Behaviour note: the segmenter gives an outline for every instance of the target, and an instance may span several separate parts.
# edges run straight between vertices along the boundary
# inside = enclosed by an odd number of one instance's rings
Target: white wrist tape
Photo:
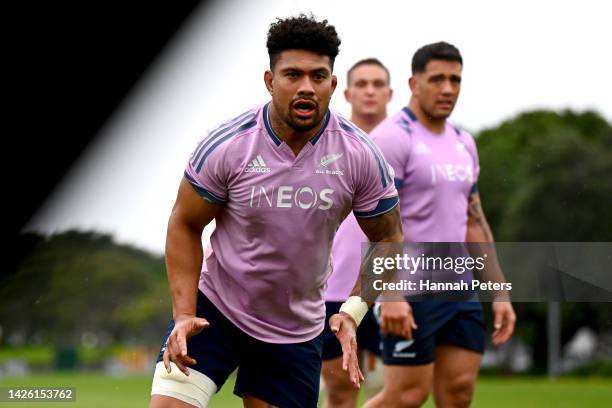
[[[340,312],[344,312],[350,315],[355,321],[358,327],[368,310],[367,302],[363,301],[361,297],[357,296],[350,296],[347,301],[342,304],[340,308]]]

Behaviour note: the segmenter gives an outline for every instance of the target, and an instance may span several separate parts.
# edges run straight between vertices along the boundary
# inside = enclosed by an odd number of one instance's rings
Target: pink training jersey
[[[470,193],[475,191],[480,169],[475,141],[470,134],[453,126],[447,121],[444,132],[440,135],[432,133],[418,122],[414,113],[406,107],[398,113],[386,119],[372,131],[371,136],[395,171],[395,182],[400,198],[400,208],[406,242],[466,242],[468,203]]]
[[[239,328],[254,338],[271,343],[293,343],[307,341],[317,336],[322,330],[325,322],[324,291],[330,272],[330,253],[334,235],[341,222],[351,210],[359,217],[371,217],[388,212],[399,203],[393,180],[393,172],[374,143],[354,125],[342,116],[328,111],[321,129],[303,148],[296,157],[289,146],[277,136],[270,125],[268,104],[246,112],[209,133],[199,144],[189,160],[185,176],[202,197],[214,203],[221,203],[225,206],[216,219],[216,225],[205,254],[199,287],[222,313]]]
[[[476,184],[479,173],[479,163],[475,142],[471,135],[454,127],[447,122],[444,133],[440,135],[433,134],[418,122],[408,107],[382,122],[372,131],[371,137],[380,148],[388,162],[394,169],[396,187],[399,191],[401,215],[406,242],[464,242],[466,236],[468,199]],[[369,241],[360,228],[355,218],[349,215],[340,227],[334,241],[332,253],[333,273],[328,282],[326,301],[346,301],[356,281],[360,267],[362,243]],[[447,275],[437,275],[443,281],[453,281],[460,278],[452,272]]]

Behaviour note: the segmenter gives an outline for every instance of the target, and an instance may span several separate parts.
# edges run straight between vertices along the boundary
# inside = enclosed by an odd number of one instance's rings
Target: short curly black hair
[[[282,51],[293,49],[298,49],[312,51],[320,54],[329,56],[332,70],[335,58],[338,55],[341,42],[334,26],[328,24],[327,20],[318,22],[313,15],[307,16],[303,14],[298,15],[300,16],[283,19],[278,19],[270,25],[267,40],[267,47],[270,60],[270,69],[273,69]]]

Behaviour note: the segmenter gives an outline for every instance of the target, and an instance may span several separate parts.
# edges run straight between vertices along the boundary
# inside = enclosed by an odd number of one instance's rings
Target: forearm
[[[168,279],[172,295],[173,315],[175,320],[181,316],[195,316],[199,279],[203,257],[201,238],[202,230],[184,223],[171,216],[168,228],[166,244],[166,263]]]
[[[398,205],[388,213],[370,220],[359,220],[360,225],[370,242],[367,252],[361,261],[360,270],[357,280],[351,292],[351,296],[360,296],[370,306],[376,299],[381,292],[373,288],[373,285],[367,283],[372,279],[372,266],[375,258],[393,258],[403,253],[403,247],[404,239],[399,207]],[[394,278],[395,270],[388,270],[376,278],[389,282]]]
[[[497,256],[493,239],[489,227],[485,228],[478,226],[470,228],[469,224],[466,239],[468,250],[474,258],[484,257],[486,260],[485,267],[483,271],[483,276],[489,280],[493,280],[497,282],[505,282]],[[486,233],[487,229],[490,233]]]
[[[497,277],[496,281],[503,281],[503,277],[495,249],[493,235],[489,226],[483,215],[478,221],[471,219],[468,221],[466,237],[467,246],[470,253],[473,257],[486,257],[488,267],[483,271],[490,277]]]
[[[485,218],[477,220],[471,220],[468,222],[466,236],[466,242],[477,242],[482,243],[486,242],[493,243],[494,241],[494,237],[492,232]]]
[[[479,243],[490,242],[494,242],[494,238],[491,230],[483,211],[479,194],[477,192],[471,194],[469,198],[468,209],[468,218],[467,225],[466,242],[475,242]]]
[[[493,234],[485,217],[478,194],[473,194],[470,198],[466,238],[468,250],[473,258],[482,258],[486,259],[485,266],[483,270],[476,274],[479,279],[499,283],[505,283],[506,281],[500,266],[496,252]],[[495,294],[496,299],[501,297],[505,298],[509,297],[507,291],[500,291]]]
[[[349,296],[359,296],[367,303],[369,308],[372,305],[383,291],[375,289],[374,285],[372,285],[372,266],[374,258],[395,258],[396,255],[402,253],[403,245],[403,237],[401,240],[387,241],[382,245],[377,245],[377,243],[371,243],[368,252],[361,261],[360,271],[354,286]],[[394,279],[396,270],[387,270],[375,278],[386,282],[390,282]],[[387,300],[404,300],[395,291],[384,295]]]

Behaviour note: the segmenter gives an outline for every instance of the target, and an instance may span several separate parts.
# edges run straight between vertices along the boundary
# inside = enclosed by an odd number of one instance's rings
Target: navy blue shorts
[[[423,302],[410,302],[418,329],[412,331],[413,339],[409,340],[396,336],[383,336],[383,360],[386,365],[416,365],[429,364],[435,360],[435,349],[437,345],[449,344],[475,351],[482,354],[484,352],[485,332],[486,328],[481,304],[477,302],[455,302],[425,301]]]
[[[373,313],[371,308],[364,317],[357,330],[357,343],[360,348],[368,350],[378,356],[381,356],[381,343],[382,339],[380,333],[378,323]],[[329,318],[334,314],[338,313],[343,302],[326,302],[326,322],[324,330],[322,334],[323,338],[323,352],[322,356],[323,360],[327,360],[336,358],[342,355],[341,345],[336,336],[331,330],[329,326]]]
[[[310,341],[291,344],[275,344],[263,342],[248,335],[231,323],[199,290],[196,316],[206,318],[210,325],[199,334],[188,339],[188,355],[196,360],[198,364],[189,367],[209,377],[220,389],[233,371],[238,367],[238,371],[234,393],[240,397],[249,395],[279,407],[289,407],[312,408],[317,406],[318,400],[321,365],[322,339],[321,335]],[[172,320],[162,342],[162,348],[175,324]],[[163,361],[163,354],[161,350],[157,362]]]

